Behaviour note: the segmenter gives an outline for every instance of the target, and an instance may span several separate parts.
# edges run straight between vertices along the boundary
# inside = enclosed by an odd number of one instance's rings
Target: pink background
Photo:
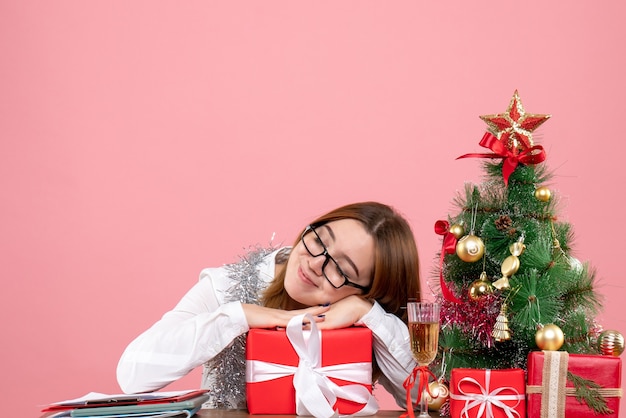
[[[557,174],[549,186],[562,200],[561,218],[573,224],[577,257],[596,266],[606,307],[599,319],[604,326],[625,332],[623,275],[624,129],[626,6],[620,1],[591,2],[281,1],[4,1],[0,2],[0,227],[2,416],[37,416],[40,405],[93,392],[119,393],[114,370],[125,344],[170,309],[196,281],[201,268],[231,262],[252,244],[289,244],[300,227],[317,215],[340,204],[369,199],[387,202],[401,210],[412,223],[421,254],[424,282],[428,282],[440,241],[432,225],[452,210],[451,200],[467,181],[480,182],[482,173],[478,159],[454,161],[460,154],[485,151],[477,145],[486,127],[478,115],[503,112],[516,88],[528,112],[553,114],[535,138],[548,152],[547,164]],[[196,388],[200,378],[198,370],[167,389]],[[393,406],[381,393],[383,407]]]

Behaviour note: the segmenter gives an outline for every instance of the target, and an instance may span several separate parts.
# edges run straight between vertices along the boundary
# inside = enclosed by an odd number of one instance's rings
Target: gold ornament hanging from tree
[[[483,257],[485,249],[484,243],[480,237],[474,235],[474,229],[476,220],[478,204],[472,206],[471,214],[470,233],[462,237],[457,241],[456,248],[456,254],[462,261],[469,262],[475,262],[479,260]]]
[[[540,201],[543,202],[547,202],[550,200],[551,196],[551,192],[549,188],[543,186],[538,188],[535,191],[535,198]]]
[[[481,259],[484,253],[484,244],[481,238],[474,235],[466,235],[461,238],[457,243],[456,248],[456,253],[458,257],[462,260],[466,262],[475,262]]]
[[[449,231],[457,240],[461,238],[465,233],[465,232],[464,228],[462,224],[454,224],[449,227]]]
[[[492,283],[494,287],[500,290],[505,290],[510,288],[509,279],[511,276],[517,272],[520,266],[519,256],[524,252],[525,246],[523,243],[524,237],[522,236],[518,241],[510,245],[509,250],[511,254],[502,262],[501,269],[502,276],[503,277]]]
[[[511,339],[511,337],[508,325],[507,311],[507,307],[504,302],[501,306],[499,315],[497,316],[492,333],[492,337],[498,342],[506,341]]]
[[[470,286],[469,291],[468,289],[469,298],[475,301],[479,300],[480,298],[489,294],[493,293],[493,289],[491,284],[487,279],[487,274],[483,271],[480,276],[478,280],[474,281]]]
[[[536,332],[535,336],[535,340],[538,347],[542,350],[552,351],[556,351],[560,349],[564,342],[564,335],[561,329],[557,325],[553,324],[548,324],[543,326]]]

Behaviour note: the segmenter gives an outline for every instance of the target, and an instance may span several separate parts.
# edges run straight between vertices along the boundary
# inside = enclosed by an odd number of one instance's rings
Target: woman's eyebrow
[[[343,254],[343,258],[351,265],[355,272],[357,277],[359,277],[359,270],[356,265],[352,260],[350,257],[345,254]],[[334,231],[332,229],[328,224],[321,225],[327,230],[332,241],[334,242],[336,238],[335,237]]]
[[[321,226],[327,230],[332,240],[335,241],[335,236],[334,232],[331,227],[327,224],[325,224]]]

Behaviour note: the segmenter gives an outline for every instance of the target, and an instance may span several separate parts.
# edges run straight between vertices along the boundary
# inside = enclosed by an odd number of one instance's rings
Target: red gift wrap
[[[536,351],[530,353],[528,359],[528,384],[527,388],[528,400],[528,418],[560,418],[599,417],[606,418],[619,416],[619,405],[622,391],[621,386],[621,361],[619,357],[595,355],[569,354],[562,351]],[[567,377],[568,371],[585,379],[592,381],[601,386],[598,391],[606,401],[607,405],[613,412],[609,414],[598,415],[583,401],[579,402],[576,398],[573,384]]]
[[[302,359],[303,355],[289,338],[287,330],[251,329],[247,335],[246,355],[247,363],[246,390],[247,406],[250,414],[297,414],[298,397],[309,396],[312,388],[319,384],[324,395],[312,403],[330,399],[334,401],[330,406],[329,411],[337,410],[341,414],[371,415],[377,411],[378,407],[372,393],[372,333],[368,328],[356,327],[342,329],[318,331],[319,330],[302,331],[302,318],[295,321],[299,333],[304,337],[300,344],[311,344],[316,338],[318,346],[308,348],[320,356],[318,366],[300,373],[300,379],[294,372],[299,367],[309,367],[312,360]],[[355,391],[359,393],[354,401],[350,396],[343,397],[343,391]],[[333,388],[335,395],[328,396],[328,384]],[[322,415],[311,412],[304,415]],[[302,388],[299,392],[293,384]],[[303,378],[309,382],[302,382]]]
[[[525,385],[525,372],[521,369],[504,369],[498,370],[457,368],[451,370],[450,387],[450,413],[452,418],[482,418],[526,418]]]

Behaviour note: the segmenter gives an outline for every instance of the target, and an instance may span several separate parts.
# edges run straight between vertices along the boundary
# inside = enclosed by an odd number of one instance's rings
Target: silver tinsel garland
[[[202,407],[217,409],[246,409],[245,377],[246,363],[245,357],[246,333],[236,338],[236,339],[216,356],[204,364],[203,377],[204,386],[209,390],[209,399]],[[226,292],[224,299],[225,303],[238,301],[243,303],[259,305],[261,292],[265,289],[267,282],[259,277],[259,266],[270,253],[274,252],[275,248],[253,248],[245,255],[240,257],[240,261],[226,266],[229,278],[233,284]],[[278,263],[283,262],[289,254],[291,248],[285,248],[280,250],[276,257]]]

